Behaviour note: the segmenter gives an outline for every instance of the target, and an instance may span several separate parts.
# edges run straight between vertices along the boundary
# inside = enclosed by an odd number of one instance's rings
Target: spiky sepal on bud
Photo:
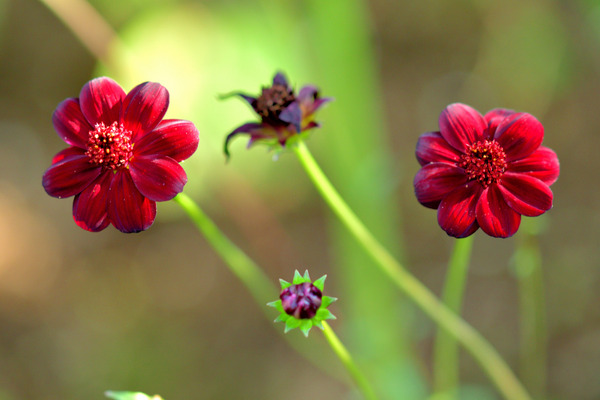
[[[298,327],[306,337],[313,326],[323,329],[322,321],[337,318],[326,308],[338,298],[323,295],[324,284],[326,275],[312,282],[307,271],[302,276],[296,269],[292,283],[280,279],[281,288],[280,299],[269,303],[266,305],[276,308],[280,313],[274,322],[285,322],[285,333]]]

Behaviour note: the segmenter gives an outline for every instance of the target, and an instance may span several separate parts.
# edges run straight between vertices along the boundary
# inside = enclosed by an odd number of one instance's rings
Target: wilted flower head
[[[506,238],[513,235],[518,229],[522,215],[529,216],[541,215],[552,207],[553,195],[549,187],[556,181],[559,175],[559,161],[554,151],[541,145],[544,133],[542,124],[532,115],[504,109],[493,109],[484,116],[465,104],[456,103],[448,106],[441,114],[439,120],[440,131],[424,133],[418,140],[415,156],[422,167],[415,177],[414,186],[417,199],[424,206],[438,210],[438,223],[449,235],[460,238],[472,235],[480,226],[489,236]]]
[[[335,317],[327,308],[336,298],[323,295],[324,282],[326,278],[326,275],[312,283],[307,270],[303,276],[296,270],[293,281],[294,282],[290,283],[280,279],[281,287],[280,299],[270,303],[268,305],[276,308],[281,313],[274,322],[286,322],[285,332],[299,327],[306,337],[313,325],[323,329],[322,321],[328,319],[335,319]]]
[[[243,124],[228,135],[225,141],[224,149],[225,155],[229,156],[228,143],[236,136],[240,134],[246,134],[250,136],[248,147],[258,141],[271,145],[285,146],[286,142],[292,137],[300,133],[319,126],[312,118],[316,110],[332,99],[319,97],[318,89],[313,86],[304,86],[296,96],[292,87],[290,87],[286,78],[282,73],[277,73],[273,79],[271,87],[264,87],[258,97],[252,97],[238,92],[231,95],[238,95],[248,102],[261,119],[261,123],[253,122]]]
[[[89,231],[101,231],[111,223],[122,232],[138,232],[148,229],[153,223],[156,213],[156,202],[169,200],[182,191],[187,179],[186,173],[178,163],[192,156],[198,146],[198,131],[191,122],[183,120],[163,120],[169,104],[169,95],[167,89],[157,83],[148,82],[140,84],[126,94],[120,86],[110,78],[102,77],[90,81],[83,86],[79,98],[68,98],[59,104],[52,117],[54,127],[58,134],[69,146],[57,154],[43,177],[43,186],[49,195],[59,198],[74,196],[73,215],[76,224]]]

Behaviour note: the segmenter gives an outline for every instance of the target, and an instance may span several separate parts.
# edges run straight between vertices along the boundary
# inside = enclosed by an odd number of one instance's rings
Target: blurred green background
[[[194,120],[200,132],[200,150],[183,164],[190,178],[186,189],[229,236],[262,265],[274,283],[308,267],[313,279],[328,273],[326,291],[340,300],[330,308],[339,317],[332,324],[385,399],[425,399],[430,392],[433,324],[383,280],[332,217],[292,154],[282,154],[277,161],[261,146],[246,152],[243,138],[232,143],[232,159],[227,165],[221,152],[223,137],[237,126],[254,118],[248,107],[238,100],[218,101],[218,95],[235,90],[256,93],[281,69],[296,88],[312,82],[336,100],[317,114],[324,127],[312,133],[308,145],[348,202],[396,255],[435,292],[439,294],[453,241],[438,228],[434,212],[419,205],[412,194],[412,179],[418,168],[413,151],[419,134],[437,129],[437,116],[446,105],[460,100],[482,111],[502,106],[532,113],[545,125],[545,144],[558,152],[562,175],[554,187],[554,208],[538,220],[544,228],[541,238],[548,332],[548,399],[600,399],[600,295],[597,289],[600,279],[600,160],[596,152],[600,147],[600,2],[591,0],[423,1],[265,1],[94,0],[90,3],[118,33],[120,39],[103,40],[71,1],[62,2],[87,33],[100,41],[101,63],[43,3],[32,0],[0,0],[0,400],[33,399],[101,399],[106,389],[159,393],[166,399],[356,399],[345,372],[314,330],[307,346],[320,350],[314,357],[332,372],[327,374],[290,349],[245,290],[173,203],[159,204],[157,220],[149,231],[127,236],[111,228],[96,234],[83,231],[72,222],[71,201],[47,197],[40,180],[53,155],[65,146],[52,129],[51,114],[62,99],[77,96],[84,82],[103,73],[119,81],[127,91],[144,80],[158,81],[170,90],[171,103],[167,117]],[[508,240],[491,239],[477,232],[463,313],[518,371],[519,326],[517,282],[509,264],[519,234]],[[473,359],[466,355],[461,359],[462,398],[482,400],[499,398]]]

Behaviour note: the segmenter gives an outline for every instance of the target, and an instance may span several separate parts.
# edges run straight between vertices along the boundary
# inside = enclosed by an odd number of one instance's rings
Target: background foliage
[[[343,370],[326,350],[318,355],[335,372],[333,379],[287,348],[240,285],[173,204],[160,204],[156,225],[143,234],[125,235],[111,229],[94,235],[80,230],[71,220],[71,202],[48,198],[41,186],[41,175],[63,143],[53,133],[49,117],[60,100],[77,95],[82,85],[93,76],[108,74],[128,89],[145,80],[160,81],[172,93],[168,117],[191,119],[201,131],[200,151],[183,164],[190,177],[186,192],[195,197],[237,243],[267,269],[274,282],[308,268],[312,276],[328,275],[328,293],[340,299],[331,308],[338,319],[332,324],[389,399],[424,399],[429,389],[432,324],[374,274],[365,275],[367,261],[343,233],[311,186],[294,157],[282,154],[276,162],[261,147],[247,152],[241,139],[232,144],[233,159],[226,165],[220,149],[224,135],[253,116],[247,106],[237,100],[219,101],[217,95],[236,90],[254,93],[282,69],[297,88],[311,82],[337,100],[318,114],[325,127],[312,134],[309,144],[332,179],[359,214],[429,287],[439,293],[452,240],[438,228],[434,213],[418,205],[412,193],[412,179],[419,167],[412,152],[419,134],[436,129],[439,112],[450,102],[463,101],[484,112],[496,106],[532,112],[545,125],[545,144],[558,152],[562,176],[554,186],[555,208],[541,219],[545,230],[541,238],[547,299],[550,399],[599,399],[600,317],[598,286],[600,279],[598,241],[600,236],[599,139],[600,4],[593,0],[559,1],[430,0],[426,1],[222,1],[94,0],[90,2],[117,31],[122,42],[108,42],[106,57],[100,64],[43,4],[33,0],[0,0],[0,399],[100,399],[107,388],[159,393],[166,399],[250,399],[304,399],[307,389],[318,398],[353,398]],[[496,240],[477,234],[465,302],[465,315],[517,369],[518,337],[517,286],[509,263],[516,239]],[[479,368],[465,355],[460,369],[467,398],[496,399]],[[308,340],[318,349],[323,339],[314,334]]]

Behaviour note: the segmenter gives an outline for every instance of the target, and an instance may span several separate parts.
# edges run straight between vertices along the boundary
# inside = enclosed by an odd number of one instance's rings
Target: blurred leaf
[[[161,396],[156,395],[151,397],[143,393],[138,392],[118,391],[108,391],[104,393],[106,397],[116,400],[162,400]]]
[[[226,165],[222,149],[225,136],[240,124],[258,119],[249,107],[236,99],[218,100],[219,95],[233,91],[242,91],[250,94],[260,92],[262,86],[268,84],[277,70],[286,71],[293,86],[306,80],[306,43],[299,32],[303,24],[292,13],[266,14],[250,2],[241,2],[234,5],[219,4],[209,8],[196,3],[166,7],[148,7],[134,17],[118,32],[124,46],[113,43],[109,56],[110,61],[107,67],[99,66],[98,73],[110,75],[128,89],[145,80],[158,81],[170,91],[170,107],[166,117],[188,119],[195,123],[200,133],[200,145],[196,154],[183,165],[190,176],[185,190],[192,194],[203,193],[208,196],[207,187],[212,182],[221,185],[226,177],[234,171],[243,172],[245,179],[254,180],[254,185],[275,190],[283,196],[288,192],[294,192],[298,200],[302,183],[288,179],[279,179],[277,189],[272,184],[276,177],[289,175],[291,170],[297,170],[297,163],[279,161],[277,168],[273,168],[271,156],[259,153],[265,149],[256,148],[250,156],[245,152],[246,140],[238,140],[232,144],[233,160]]]
[[[487,26],[488,32],[483,38],[481,44],[482,52],[480,62],[476,71],[487,78],[495,87],[510,108],[525,109],[534,114],[545,112],[559,84],[566,77],[561,74],[566,57],[567,33],[558,14],[558,10],[548,3],[524,4],[519,3],[519,7],[492,6],[488,12]]]

